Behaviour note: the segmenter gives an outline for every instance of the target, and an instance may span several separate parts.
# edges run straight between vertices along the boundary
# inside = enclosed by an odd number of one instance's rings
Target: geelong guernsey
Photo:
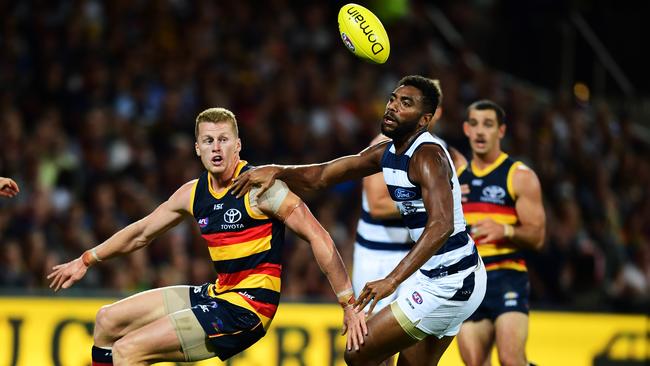
[[[404,153],[397,155],[393,142],[389,143],[382,157],[381,163],[383,175],[392,199],[396,202],[404,222],[408,229],[412,240],[417,243],[424,230],[428,217],[422,198],[421,188],[410,180],[408,173],[411,158],[421,145],[434,144],[442,148],[453,172],[455,168],[444,142],[423,129],[416,137]],[[465,223],[462,210],[460,186],[456,176],[452,175],[450,179],[453,201],[453,219],[454,229],[451,235],[438,251],[422,266],[421,272],[430,277],[439,277],[473,267],[478,263],[478,255],[473,242],[465,230]]]
[[[514,172],[521,163],[512,159],[502,152],[493,164],[483,169],[478,169],[470,162],[469,166],[460,168],[458,174],[460,184],[468,184],[470,191],[463,205],[466,220],[470,226],[482,219],[489,218],[500,224],[514,225],[518,223],[518,218],[515,207],[515,196],[512,186],[512,180]],[[522,252],[509,239],[505,238],[494,242],[477,244],[478,250],[485,264],[486,270],[506,269],[520,271],[528,271]]]
[[[208,291],[211,296],[225,300],[233,304],[246,308],[259,316],[265,329],[267,329],[276,311],[280,297],[282,263],[281,258],[285,227],[283,223],[275,219],[259,214],[252,210],[248,193],[243,197],[238,199],[226,189],[221,192],[215,192],[211,185],[211,177],[206,170],[197,181],[193,187],[191,212],[198,223],[202,236],[205,240],[218,277],[214,284],[211,284]],[[248,168],[246,161],[241,161],[235,171],[235,177]]]
[[[414,243],[411,241],[409,232],[402,219],[375,219],[371,217],[370,210],[365,190],[362,192],[362,205],[361,216],[357,224],[356,242],[360,245],[369,249],[378,250],[401,251],[407,251],[411,249]]]

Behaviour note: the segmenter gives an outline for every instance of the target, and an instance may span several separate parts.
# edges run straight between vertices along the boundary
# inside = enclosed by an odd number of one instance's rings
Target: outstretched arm
[[[19,192],[20,190],[16,182],[9,178],[4,177],[0,177],[0,197],[8,197],[10,198],[16,196]]]
[[[444,243],[453,231],[453,206],[452,189],[450,181],[452,172],[444,151],[438,145],[424,145],[417,150],[413,157],[409,170],[409,176],[413,182],[419,184],[421,188],[423,201],[428,217],[426,225],[423,232],[415,245],[390,274],[384,279],[367,283],[356,302],[355,306],[362,310],[370,302],[369,314],[371,313],[378,301],[394,292],[397,287],[433,256]]]
[[[257,187],[261,188],[258,194],[265,192],[273,183],[275,179],[282,179],[292,190],[303,191],[320,190],[324,188],[343,181],[357,179],[381,171],[380,160],[388,141],[384,141],[368,148],[358,154],[342,157],[325,163],[306,165],[295,165],[289,166],[271,165],[249,170],[235,178],[231,192],[238,197],[242,196],[252,188]]]
[[[160,205],[150,214],[142,219],[131,224],[116,233],[104,242],[85,252],[79,257],[69,262],[55,266],[47,278],[52,280],[49,287],[57,291],[61,288],[67,288],[82,278],[89,267],[101,261],[117,256],[132,252],[145,246],[157,237],[182,221],[184,214],[188,213],[191,191],[194,181],[185,184],[180,188],[165,202]]]
[[[344,311],[344,318],[343,335],[349,330],[347,345],[348,349],[358,349],[360,344],[363,344],[363,334],[367,333],[364,315],[356,312],[353,307],[354,297],[351,282],[344,264],[334,243],[328,232],[324,229],[312,214],[309,209],[301,199],[289,190],[284,182],[278,180],[264,193],[259,195],[256,204],[254,198],[252,205],[267,215],[272,216],[284,221],[285,225],[300,237],[309,243],[316,259],[321,269],[326,276]]]

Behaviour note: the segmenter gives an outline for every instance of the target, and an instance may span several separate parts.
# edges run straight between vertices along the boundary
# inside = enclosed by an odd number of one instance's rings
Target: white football
[[[390,52],[390,44],[388,36],[380,20],[369,10],[358,4],[351,3],[343,6],[340,10],[338,16],[338,21],[339,31],[344,44],[351,52],[360,57],[369,61],[380,64],[385,63],[389,56]]]

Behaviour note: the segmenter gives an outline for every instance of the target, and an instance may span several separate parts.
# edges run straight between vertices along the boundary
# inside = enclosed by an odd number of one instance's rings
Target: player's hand
[[[367,328],[365,320],[366,316],[363,312],[357,312],[352,305],[344,307],[344,316],[342,334],[344,336],[347,332],[346,348],[350,350],[354,349],[355,351],[359,350],[360,346],[364,344],[364,336],[368,334]]]
[[[53,288],[55,292],[62,288],[65,289],[69,288],[73,284],[83,278],[88,268],[82,261],[81,257],[80,257],[72,261],[54,266],[52,272],[46,278],[51,280],[49,288]]]
[[[496,241],[500,240],[504,238],[504,225],[496,222],[491,219],[483,219],[472,225],[471,232],[472,236],[477,243],[492,243]]]
[[[388,276],[387,278],[366,283],[361,293],[354,304],[357,311],[362,312],[366,305],[370,304],[370,306],[367,315],[370,316],[374,308],[379,301],[393,293],[399,284],[396,280]]]
[[[237,198],[241,198],[243,196],[254,187],[259,187],[259,190],[254,197],[250,197],[255,199],[265,192],[268,188],[272,186],[275,180],[276,175],[280,169],[278,166],[268,165],[251,169],[241,174],[234,179],[231,191]]]
[[[468,184],[463,184],[460,186],[461,190],[461,200],[462,202],[466,202],[468,201],[468,197],[467,196],[470,192],[470,188]]]
[[[10,198],[15,196],[19,193],[20,189],[15,181],[9,178],[4,177],[0,177],[0,197],[6,197]]]

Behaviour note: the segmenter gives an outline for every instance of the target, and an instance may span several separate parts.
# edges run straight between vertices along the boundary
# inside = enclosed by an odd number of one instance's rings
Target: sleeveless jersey
[[[277,220],[255,212],[251,208],[249,193],[238,199],[226,189],[216,193],[211,186],[211,177],[207,171],[202,174],[193,187],[190,210],[198,223],[202,236],[205,240],[218,277],[208,290],[210,296],[222,299],[247,309],[258,315],[265,329],[267,329],[276,311],[280,297],[282,263],[281,258],[285,227],[283,223]],[[235,171],[235,177],[249,168],[245,161],[241,161]]]
[[[393,142],[389,143],[385,150],[381,160],[382,171],[391,197],[397,204],[405,224],[409,231],[412,241],[417,242],[424,230],[428,217],[422,198],[421,186],[412,183],[408,175],[410,159],[420,146],[427,144],[434,144],[442,147],[453,173],[455,168],[444,142],[423,129],[418,135],[404,153],[397,155]],[[431,277],[441,276],[456,271],[467,269],[477,264],[478,258],[474,244],[465,231],[465,223],[462,210],[460,186],[456,176],[452,175],[450,179],[453,201],[453,221],[454,229],[451,235],[438,251],[422,266],[421,271]]]
[[[505,153],[501,153],[497,160],[489,166],[481,170],[477,169],[470,161],[467,166],[458,169],[459,183],[468,185],[470,192],[466,197],[467,201],[463,203],[465,217],[469,226],[484,218],[492,218],[496,223],[515,225],[518,221],[515,205],[515,197],[512,185],[513,173],[521,163],[512,159]],[[526,263],[520,250],[509,239],[505,238],[494,242],[477,244],[478,249],[488,271],[500,269],[507,269],[519,271],[527,271]]]
[[[361,215],[357,224],[356,242],[360,245],[369,249],[378,250],[407,251],[411,249],[414,244],[410,238],[409,232],[404,223],[401,219],[375,219],[371,217],[370,210],[365,190],[362,193],[362,202]]]

